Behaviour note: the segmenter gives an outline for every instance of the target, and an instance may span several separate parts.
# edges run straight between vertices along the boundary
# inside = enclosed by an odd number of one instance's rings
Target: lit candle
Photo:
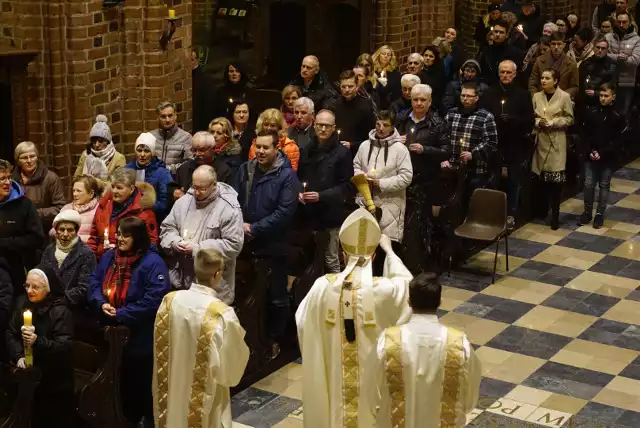
[[[504,114],[504,107],[505,101],[503,98],[501,101],[501,113]]]
[[[182,236],[184,240],[188,240],[189,238],[188,229],[185,228],[183,231],[183,236]]]
[[[307,182],[303,182],[303,192],[306,193],[307,186]]]
[[[25,346],[25,367],[33,367],[33,359],[32,346]],[[32,327],[32,313],[30,310],[26,310],[23,315],[23,324],[28,327]]]
[[[233,98],[229,98],[229,102],[230,104],[233,103]]]
[[[342,130],[338,129],[337,132],[338,137],[340,137],[341,131]]]
[[[110,245],[109,240],[109,232],[108,228],[105,228],[104,231],[104,247],[106,247]]]
[[[169,19],[175,19],[175,10],[171,9],[169,9]]]
[[[369,172],[375,177],[376,177],[376,171],[377,170],[373,169]]]
[[[494,31],[494,27],[492,25],[490,28],[491,33],[492,32]]]
[[[386,76],[386,71],[384,70],[382,70],[381,74],[381,78],[385,78]]]
[[[518,29],[521,33],[523,30],[523,24],[522,26],[521,24],[517,26]]]
[[[23,325],[28,327],[32,326],[32,313],[30,310],[26,310],[23,315]]]

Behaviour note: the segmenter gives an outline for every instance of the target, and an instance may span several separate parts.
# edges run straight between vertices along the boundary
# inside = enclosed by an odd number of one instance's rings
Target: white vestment
[[[461,428],[465,426],[467,413],[471,412],[477,404],[481,377],[481,365],[465,335],[459,331],[440,324],[436,315],[414,314],[407,324],[387,329],[380,335],[376,349],[372,352],[366,364],[368,376],[365,383],[366,401],[369,407],[368,420],[371,427],[388,428],[396,427],[413,428]]]
[[[372,279],[373,284],[362,284],[355,281],[351,287],[345,286],[343,292],[344,274],[328,274],[316,281],[296,312],[296,320],[303,365],[303,418],[305,428],[335,428],[350,427],[371,428],[371,426],[359,421],[361,412],[358,403],[364,377],[370,375],[364,372],[365,359],[375,347],[379,335],[384,328],[405,322],[410,318],[411,310],[408,304],[408,283],[413,277],[396,254],[385,259],[385,277]],[[355,342],[347,342],[345,335],[344,317],[354,319],[356,338]],[[360,272],[371,268],[367,266],[353,270],[353,278],[368,278]],[[351,304],[344,306],[348,300]]]
[[[170,293],[164,298],[156,316],[155,331],[153,390],[155,426],[159,428],[231,428],[230,386],[238,385],[249,359],[249,350],[244,340],[245,330],[241,327],[233,309],[218,299],[213,289],[193,283],[190,289]]]

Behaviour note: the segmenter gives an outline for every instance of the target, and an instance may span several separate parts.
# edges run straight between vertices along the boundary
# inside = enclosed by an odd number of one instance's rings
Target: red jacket
[[[97,208],[91,228],[90,236],[87,243],[96,256],[99,261],[104,252],[104,232],[108,227],[109,233],[109,242],[115,245],[117,227],[119,220],[124,217],[133,216],[140,218],[145,222],[150,239],[153,244],[157,244],[158,238],[158,224],[154,213],[152,209],[156,199],[153,187],[147,183],[136,183],[138,191],[131,204],[121,213],[113,219],[110,218],[113,210],[113,201],[111,191],[107,189],[104,195],[100,200]]]

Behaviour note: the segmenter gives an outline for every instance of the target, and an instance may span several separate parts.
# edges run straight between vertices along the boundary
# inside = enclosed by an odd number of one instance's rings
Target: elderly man
[[[194,172],[199,166],[208,165],[214,168],[218,181],[229,184],[233,178],[231,169],[226,163],[216,159],[215,146],[215,138],[210,132],[200,131],[195,134],[192,139],[191,150],[193,157],[184,163],[178,168],[176,176],[176,182],[180,188],[175,190],[173,195],[175,200],[184,195],[190,188],[192,184],[192,177]]]
[[[295,141],[299,148],[301,154],[310,146],[314,133],[313,125],[314,121],[315,106],[312,100],[307,97],[300,97],[294,104],[294,117],[295,121],[293,125],[288,128],[288,134],[289,138]]]
[[[168,100],[159,104],[156,108],[159,128],[150,132],[156,137],[155,154],[159,159],[163,161],[171,173],[175,176],[177,169],[188,159],[192,159],[191,149],[191,135],[182,129],[177,124],[176,106]]]
[[[289,85],[297,86],[302,91],[302,95],[309,98],[313,101],[316,108],[321,108],[332,98],[333,94],[331,87],[331,83],[325,73],[320,70],[320,64],[319,59],[315,56],[306,56],[303,60],[301,66],[300,74],[295,77],[290,81]]]
[[[617,15],[617,21],[618,25],[614,27],[614,31],[605,35],[605,39],[609,44],[609,57],[617,61],[619,73],[619,85],[616,102],[618,107],[618,111],[624,115],[628,114],[634,97],[637,68],[640,63],[640,37],[632,25],[629,13],[624,12]]]
[[[396,117],[401,113],[410,109],[411,107],[411,92],[414,86],[421,83],[421,78],[414,74],[406,74],[401,77],[402,96],[391,104],[389,109],[393,112]]]
[[[407,73],[410,74],[417,75],[422,71],[424,64],[424,59],[422,55],[418,53],[413,53],[408,56],[407,62]]]
[[[325,263],[327,272],[338,273],[340,269],[338,230],[344,219],[345,203],[355,195],[355,190],[350,180],[353,175],[353,164],[350,151],[340,143],[339,138],[335,130],[335,116],[331,111],[323,110],[318,113],[315,126],[316,130],[309,149],[302,153],[298,176],[303,185],[303,190],[298,197],[302,222],[305,228],[318,231],[328,231],[329,241],[325,255]]]
[[[305,415],[304,428],[375,427],[374,410],[366,401],[360,400],[360,392],[364,396],[364,380],[369,374],[365,369],[365,360],[375,348],[376,339],[383,329],[405,322],[411,316],[407,296],[407,284],[413,276],[394,252],[389,237],[381,234],[379,225],[373,215],[363,208],[358,208],[344,222],[339,233],[347,265],[340,274],[328,274],[318,279],[300,305],[296,313],[296,321],[300,346],[302,352],[304,381],[302,395]],[[379,244],[386,254],[384,278],[372,278],[372,260]]]
[[[215,171],[210,165],[202,165],[193,172],[193,184],[185,196],[176,201],[169,215],[161,224],[160,245],[170,257],[168,264],[172,286],[177,289],[187,289],[196,281],[194,271],[194,256],[202,249],[215,249],[224,257],[226,262],[222,280],[215,290],[222,301],[229,305],[233,302],[235,290],[235,261],[243,246],[244,238],[242,213],[235,190],[229,185],[218,182]]]
[[[543,71],[557,67],[556,64],[560,63],[559,68],[559,78],[558,87],[569,94],[573,100],[577,97],[579,86],[579,75],[576,62],[569,56],[564,51],[566,45],[565,41],[564,34],[559,32],[554,32],[551,36],[550,51],[539,57],[536,61],[529,78],[529,91],[532,96],[541,90],[540,79]]]

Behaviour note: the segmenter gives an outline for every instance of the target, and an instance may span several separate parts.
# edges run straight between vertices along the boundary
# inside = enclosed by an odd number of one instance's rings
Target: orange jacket
[[[300,155],[300,151],[295,141],[291,139],[286,136],[281,136],[278,148],[283,151],[291,163],[293,171],[297,172],[299,163]],[[256,155],[256,140],[254,139],[252,144],[250,148],[249,156],[249,160],[255,159]]]

